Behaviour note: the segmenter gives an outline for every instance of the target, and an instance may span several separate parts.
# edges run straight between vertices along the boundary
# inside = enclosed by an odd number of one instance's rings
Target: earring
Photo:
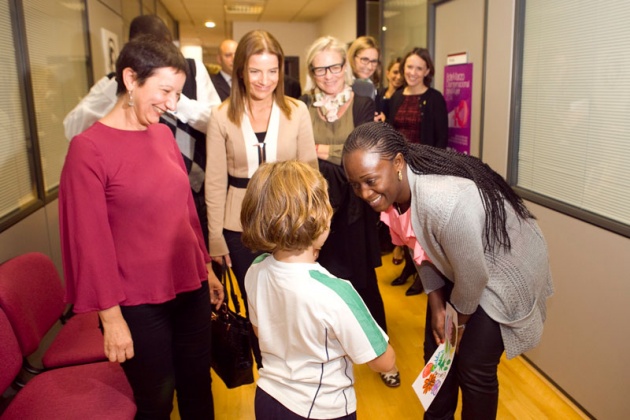
[[[134,103],[132,95],[132,90],[128,90],[128,97],[129,95],[128,105],[129,107],[133,107],[134,105]]]
[[[400,170],[397,172],[398,176],[398,180],[401,181],[403,180],[402,173]]]

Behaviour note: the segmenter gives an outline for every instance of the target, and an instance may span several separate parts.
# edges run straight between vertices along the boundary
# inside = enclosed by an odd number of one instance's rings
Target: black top
[[[299,99],[301,94],[301,86],[299,80],[296,79],[288,75],[285,75],[284,80],[284,94],[295,99]]]
[[[448,141],[448,118],[445,100],[441,93],[435,89],[429,88],[426,92],[421,95],[420,102],[422,118],[420,125],[420,134],[421,143],[432,146],[442,148],[446,148]],[[394,119],[398,110],[404,99],[403,89],[398,89],[392,96],[389,101],[389,108],[386,114],[387,121],[393,124]]]

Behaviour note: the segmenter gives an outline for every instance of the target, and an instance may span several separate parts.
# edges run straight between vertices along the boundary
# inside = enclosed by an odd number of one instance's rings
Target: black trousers
[[[211,343],[210,326],[211,308],[207,280],[198,290],[178,294],[175,299],[162,304],[149,304],[121,307],[122,313],[130,329],[133,341],[135,357],[121,364],[133,390],[135,401],[138,409],[136,419],[168,420],[173,407],[174,392],[176,389],[180,418],[185,419],[214,419],[214,410],[211,386],[210,365]]]
[[[462,420],[478,420],[495,419],[497,413],[499,389],[497,370],[504,348],[499,324],[488,316],[480,306],[467,322],[458,353],[455,357],[450,370],[439,392],[424,416],[425,420],[438,420],[454,419],[455,412],[458,401],[458,389],[462,390]],[[429,360],[438,346],[433,337],[431,327],[431,311],[427,303],[427,311],[424,350],[425,364]],[[450,298],[451,283],[447,283],[445,294],[446,300]]]
[[[255,397],[255,414],[256,420],[303,420],[307,418],[298,415],[287,408],[259,387],[257,387]],[[345,416],[330,420],[356,420],[356,411]]]

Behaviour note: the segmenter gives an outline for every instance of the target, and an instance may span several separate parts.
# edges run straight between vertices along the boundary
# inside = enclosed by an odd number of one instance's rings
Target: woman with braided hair
[[[553,293],[546,243],[534,218],[521,199],[499,175],[477,158],[424,145],[410,143],[387,123],[369,123],[355,128],[345,143],[342,158],[347,177],[354,192],[374,209],[397,217],[398,234],[405,239],[411,235],[420,245],[430,259],[421,262],[419,273],[428,298],[424,351],[427,362],[444,338],[445,305],[448,301],[458,313],[458,333],[457,354],[447,378],[424,418],[429,419],[453,418],[457,404],[459,387],[463,398],[462,419],[495,418],[498,404],[498,388],[497,369],[502,353],[512,358],[536,346],[541,339],[546,310],[546,299]]]

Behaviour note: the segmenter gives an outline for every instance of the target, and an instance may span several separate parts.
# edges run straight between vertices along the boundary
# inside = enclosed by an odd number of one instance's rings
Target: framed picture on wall
[[[112,72],[115,72],[115,66],[118,54],[119,54],[119,43],[117,34],[114,33],[104,28],[101,28],[102,45],[104,57],[104,70],[106,75]]]

